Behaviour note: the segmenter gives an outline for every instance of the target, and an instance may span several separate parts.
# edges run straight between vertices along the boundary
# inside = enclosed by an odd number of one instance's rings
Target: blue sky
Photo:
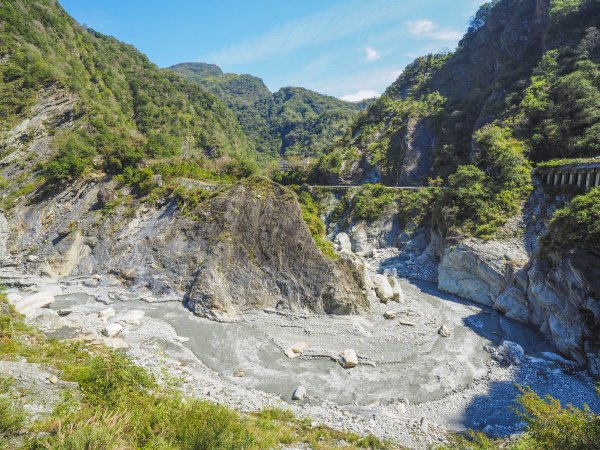
[[[248,73],[261,77],[272,91],[284,86],[300,86],[349,100],[357,100],[381,93],[415,57],[447,48],[454,48],[467,27],[468,21],[484,0],[172,0],[168,1],[146,0],[60,0],[63,7],[78,21],[135,46],[148,55],[153,62],[163,67],[181,62],[200,61],[218,64],[225,72]]]

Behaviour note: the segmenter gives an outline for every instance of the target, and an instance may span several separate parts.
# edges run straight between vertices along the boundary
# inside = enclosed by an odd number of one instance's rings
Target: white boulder
[[[301,341],[296,343],[289,348],[285,351],[285,355],[289,358],[293,359],[301,355],[309,346],[309,344],[303,341]]]
[[[293,392],[292,396],[292,400],[302,400],[305,398],[306,394],[306,389],[304,386],[300,386]]]
[[[18,312],[27,316],[32,314],[36,309],[45,307],[49,305],[54,302],[56,293],[57,291],[53,289],[48,289],[25,297],[15,303],[15,308]]]
[[[343,232],[337,234],[334,241],[340,251],[341,250],[352,251],[352,244],[348,235],[348,234],[347,234]]]
[[[107,319],[111,318],[115,316],[115,312],[114,308],[110,307],[103,309],[98,312],[98,317],[101,319]]]
[[[377,296],[381,302],[386,303],[394,298],[394,290],[390,284],[387,276],[376,274],[371,277],[371,281],[374,289]]]
[[[132,325],[137,326],[140,324],[141,320],[145,315],[145,312],[141,310],[131,310],[120,316],[115,320],[119,323],[126,325]]]
[[[340,353],[339,363],[342,367],[346,369],[353,368],[358,365],[358,359],[355,350],[351,349],[347,349]]]
[[[105,336],[110,338],[114,337],[123,331],[123,329],[124,329],[122,325],[118,323],[111,323],[102,328],[101,333]]]

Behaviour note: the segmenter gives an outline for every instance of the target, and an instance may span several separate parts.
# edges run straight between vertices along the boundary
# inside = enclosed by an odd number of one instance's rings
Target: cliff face
[[[125,283],[144,296],[155,296],[159,298],[186,300],[190,308],[198,314],[217,320],[234,320],[239,312],[248,308],[279,308],[305,312],[339,314],[350,314],[368,310],[363,271],[342,256],[338,261],[333,261],[324,256],[316,246],[302,217],[302,213],[293,193],[284,188],[266,181],[238,184],[205,201],[195,211],[183,215],[175,200],[159,200],[157,204],[123,203],[107,214],[98,201],[114,189],[114,182],[100,180],[96,182],[80,182],[51,199],[21,207],[8,219],[12,232],[7,242],[14,264],[25,264],[28,271],[44,273],[59,277],[94,274],[105,275],[110,283]]]
[[[598,338],[600,328],[600,256],[592,250],[579,247],[558,249],[541,252],[539,238],[548,232],[548,224],[557,208],[568,201],[569,195],[552,195],[539,186],[531,196],[521,219],[522,231],[516,234],[514,229],[504,237],[498,237],[489,241],[472,239],[458,243],[447,240],[439,250],[439,288],[494,308],[514,320],[535,325],[560,352],[587,368],[596,376],[600,376],[600,342]]]

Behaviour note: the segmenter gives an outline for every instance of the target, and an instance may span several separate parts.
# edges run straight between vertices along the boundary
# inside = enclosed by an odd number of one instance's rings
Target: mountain
[[[232,170],[236,163],[255,160],[254,151],[231,113],[220,100],[195,85],[171,73],[161,71],[142,54],[129,45],[76,24],[55,1],[44,0],[32,2],[8,2],[0,12],[1,21],[0,108],[3,119],[0,130],[5,138],[1,144],[4,163],[18,159],[31,161],[27,167],[10,169],[10,179],[31,182],[31,177],[51,183],[77,178],[87,171],[99,170],[112,174],[123,174],[135,185],[140,178],[164,171],[164,159],[183,166],[194,160],[200,167],[208,167],[211,158],[217,157],[231,161],[221,172]],[[30,150],[33,140],[52,144],[41,152]],[[142,160],[147,168],[144,174],[136,170]],[[24,119],[29,120],[31,126],[24,126]]]
[[[218,66],[204,63],[183,63],[168,68],[195,82],[224,101],[235,114],[242,128],[255,144],[258,151],[273,156],[318,156],[343,135],[358,111],[365,108],[366,103],[357,104],[346,102],[302,88],[286,87],[274,93],[270,92],[261,79],[250,75],[225,74]]]
[[[322,175],[352,182],[372,180],[390,184],[418,184],[439,176],[446,178],[459,167],[476,162],[475,133],[486,125],[494,123],[508,130],[527,147],[526,155],[533,163],[553,158],[587,156],[600,153],[598,70],[598,1],[581,1],[516,0],[489,2],[482,6],[472,21],[468,31],[454,52],[433,54],[416,59],[371,107],[354,122],[351,135],[342,141],[320,164]]]
[[[357,268],[337,257],[323,235],[322,223],[315,213],[305,212],[295,193],[252,175],[257,169],[259,156],[244,134],[232,112],[217,97],[172,71],[160,70],[133,47],[79,25],[53,0],[30,0],[5,3],[0,11],[0,84],[2,116],[0,146],[0,192],[3,247],[22,262],[24,252],[36,252],[39,262],[29,269],[58,277],[87,273],[119,273],[122,280],[159,295],[171,295],[187,300],[197,313],[225,320],[236,315],[239,307],[283,307],[287,303],[290,309],[348,314],[368,308]],[[282,91],[274,102],[293,104],[313,94]],[[238,220],[237,224],[223,222],[223,214]],[[314,110],[326,107],[320,96]],[[222,277],[244,275],[228,283]],[[233,261],[226,255],[235,252]]]

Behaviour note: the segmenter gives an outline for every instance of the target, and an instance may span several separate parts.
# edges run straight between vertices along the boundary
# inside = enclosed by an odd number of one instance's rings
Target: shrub
[[[74,133],[67,136],[60,146],[57,155],[45,165],[44,174],[48,181],[53,182],[58,182],[70,180],[81,176],[86,169],[90,166],[92,159],[97,153],[89,138],[82,133]]]
[[[600,187],[593,189],[588,193],[576,197],[565,207],[555,212],[551,220],[548,231],[542,239],[542,243],[543,249],[548,250],[580,246],[600,253]]]

